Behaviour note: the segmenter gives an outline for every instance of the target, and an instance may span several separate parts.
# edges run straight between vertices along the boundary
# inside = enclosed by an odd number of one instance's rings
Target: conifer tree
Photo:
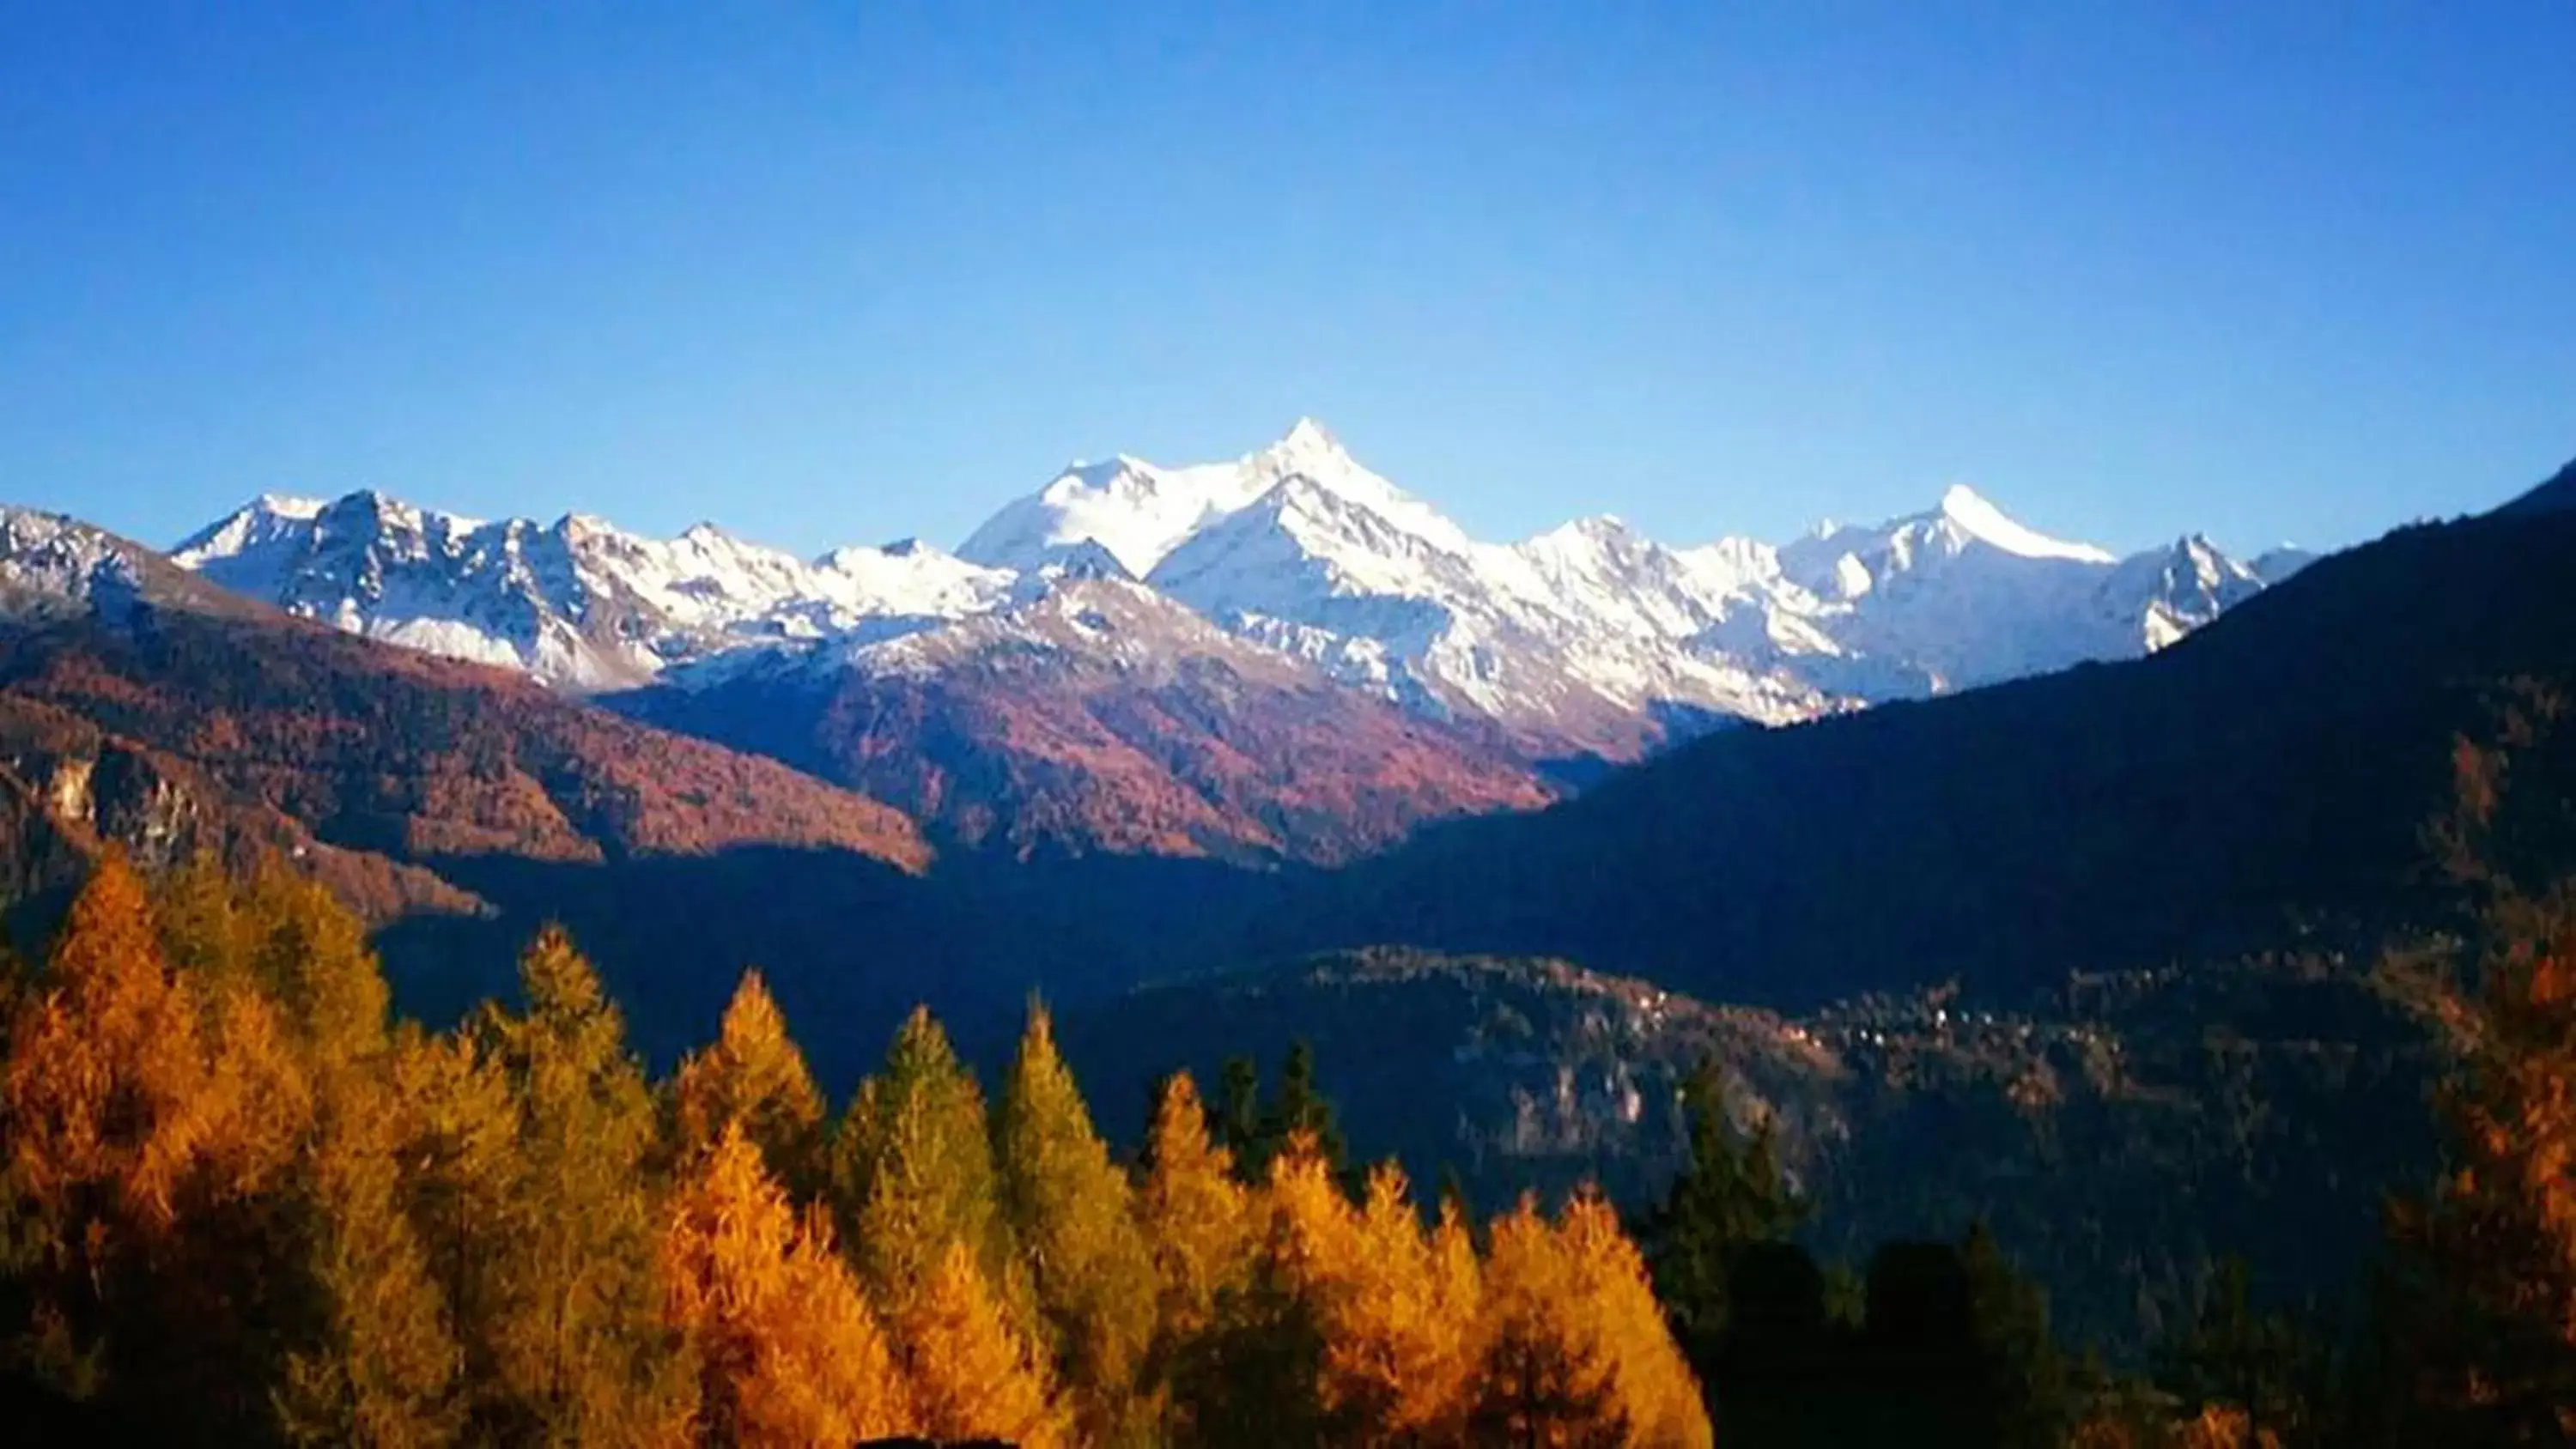
[[[1754,1244],[1786,1238],[1803,1214],[1776,1165],[1767,1122],[1740,1144],[1728,1122],[1720,1070],[1712,1062],[1695,1071],[1684,1085],[1683,1100],[1692,1160],[1677,1176],[1663,1202],[1640,1223],[1640,1232],[1652,1262],[1654,1284],[1680,1341],[1704,1374],[1717,1361],[1727,1324],[1727,1284],[1742,1253]]]
[[[1015,1330],[1033,1330],[1034,1308],[998,1200],[991,1138],[981,1092],[928,1010],[916,1008],[896,1035],[882,1073],[864,1082],[834,1148],[834,1192],[850,1243],[874,1299],[900,1317],[909,1297],[923,1290],[955,1242],[965,1244],[989,1288],[1002,1300]]]
[[[1262,1124],[1258,1067],[1249,1056],[1230,1056],[1223,1064],[1219,1079],[1214,1128],[1218,1141],[1230,1155],[1239,1180],[1248,1186],[1259,1187],[1267,1182],[1268,1155],[1262,1144]]]
[[[1502,1444],[1613,1444],[1647,1446],[1708,1446],[1712,1436],[1699,1388],[1663,1321],[1639,1255],[1605,1203],[1588,1193],[1572,1200],[1552,1226],[1530,1199],[1494,1225],[1485,1281],[1485,1359],[1474,1416],[1474,1440]]]
[[[538,1204],[523,1189],[519,1155],[520,1116],[509,1078],[478,1033],[427,1036],[408,1028],[394,1041],[390,1061],[405,1209],[462,1356],[461,1382],[485,1425],[495,1417],[499,1327],[521,1301],[511,1277],[524,1224]]]
[[[1276,1096],[1261,1117],[1259,1162],[1255,1165],[1266,1171],[1270,1158],[1287,1149],[1292,1140],[1306,1139],[1309,1151],[1336,1175],[1344,1168],[1346,1147],[1338,1126],[1336,1110],[1318,1085],[1315,1055],[1310,1044],[1302,1039],[1292,1043],[1283,1063]]]
[[[667,1440],[688,1422],[692,1388],[661,1315],[664,1298],[657,1262],[658,1213],[644,1169],[655,1144],[655,1115],[640,1069],[625,1049],[622,1023],[591,968],[559,927],[541,932],[520,960],[525,1016],[486,1007],[478,1030],[510,1088],[517,1126],[505,1238],[490,1257],[498,1276],[488,1296],[496,1309],[487,1322],[500,1436],[552,1443],[646,1443]]]
[[[218,982],[206,993],[169,971],[143,883],[120,856],[109,855],[77,896],[40,982],[18,1005],[0,1103],[16,1216],[31,1247],[35,1326],[28,1354],[40,1372],[77,1391],[106,1383],[145,1418],[180,1436],[248,1433],[269,1423],[268,1389],[280,1370],[302,1293],[276,1186],[297,1151],[312,1110],[308,1085],[266,1000],[244,982]]]
[[[1388,1163],[1370,1175],[1365,1205],[1354,1209],[1325,1174],[1320,1158],[1303,1158],[1283,1171],[1280,1206],[1298,1249],[1296,1259],[1324,1341],[1320,1401],[1327,1420],[1345,1442],[1452,1443],[1464,1433],[1469,1411],[1468,1390],[1478,1366],[1479,1276],[1463,1224],[1449,1215],[1436,1238],[1427,1238],[1400,1169]]]
[[[278,1004],[302,1051],[323,1072],[342,1074],[375,1070],[387,1045],[390,993],[379,962],[367,942],[366,925],[319,883],[293,874],[270,859],[256,870],[232,915],[231,931],[247,975]]]
[[[2014,1267],[1983,1223],[1973,1224],[1960,1245],[1960,1260],[1967,1277],[1978,1351],[1985,1365],[1999,1449],[2048,1449],[2064,1440],[2075,1417],[2067,1381],[2068,1367],[2050,1331],[2046,1298],[2037,1284]]]
[[[1311,1445],[1329,1442],[1336,1426],[1329,1422],[1320,1394],[1326,1345],[1315,1289],[1328,1261],[1339,1261],[1346,1251],[1348,1206],[1309,1143],[1300,1138],[1270,1164],[1268,1185],[1252,1197],[1247,1271],[1218,1294],[1210,1326],[1181,1343],[1170,1367],[1170,1427],[1177,1443],[1198,1446],[1246,1444]]]
[[[1072,1442],[1062,1409],[1051,1398],[1046,1370],[1030,1343],[1012,1326],[1008,1312],[991,1289],[965,1243],[953,1240],[916,1292],[909,1293],[899,1319],[899,1338],[924,1435],[936,1440],[994,1440],[1027,1449],[1039,1449]]]
[[[408,1134],[386,1019],[389,993],[357,919],[320,887],[271,868],[255,879],[246,902],[219,914],[183,880],[180,919],[230,919],[250,975],[270,983],[287,1008],[315,1089],[315,1126],[298,1175],[303,1208],[302,1247],[316,1300],[313,1341],[293,1354],[276,1402],[289,1437],[311,1444],[429,1445],[451,1442],[462,1427],[461,1358],[419,1234],[408,1213],[401,1152]]]
[[[808,1445],[837,1445],[913,1432],[919,1427],[891,1347],[818,1212],[800,1222],[740,1121],[732,1120],[706,1152],[699,1154],[672,1202],[662,1244],[668,1320],[688,1340],[699,1374],[697,1437],[701,1443],[798,1449]]]
[[[1030,1270],[1051,1343],[1058,1380],[1074,1395],[1087,1438],[1101,1438],[1124,1411],[1156,1323],[1154,1262],[1134,1216],[1130,1186],[1094,1130],[1086,1105],[1056,1046],[1046,1010],[1033,1004],[1004,1092],[996,1125],[1000,1192],[1005,1216]]]
[[[745,973],[725,1012],[716,1044],[682,1061],[673,1084],[677,1145],[685,1158],[710,1149],[727,1126],[739,1122],[770,1168],[800,1203],[819,1197],[826,1178],[823,1138],[824,1103],[803,1058],[787,1032],[784,1018],[757,970]]]
[[[1158,1320],[1164,1341],[1156,1356],[1166,1360],[1179,1343],[1209,1328],[1221,1295],[1242,1288],[1250,1271],[1252,1208],[1248,1192],[1235,1179],[1232,1152],[1212,1141],[1194,1081],[1183,1071],[1166,1079],[1158,1093],[1145,1154],[1147,1167],[1138,1190],[1137,1211],[1152,1253],[1159,1292]]]

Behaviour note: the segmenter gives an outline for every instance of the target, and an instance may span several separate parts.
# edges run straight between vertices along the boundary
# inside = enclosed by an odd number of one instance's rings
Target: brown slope
[[[51,706],[198,770],[229,792],[267,804],[334,841],[409,859],[496,853],[565,861],[704,852],[748,844],[845,849],[917,869],[928,853],[908,821],[888,807],[781,767],[565,701],[511,675],[427,658],[285,619],[229,620],[164,610],[130,631],[78,622],[0,636],[0,695]]]
[[[305,623],[212,589],[139,547],[85,527],[12,511],[10,538],[27,546],[0,562],[12,585],[0,631],[0,784],[24,827],[12,839],[37,857],[113,837],[153,854],[200,847],[281,849],[315,864],[380,912],[471,902],[413,864],[484,855],[570,863],[698,854],[755,846],[841,851],[918,871],[930,853],[908,819],[882,804],[780,766],[562,699],[512,674],[430,658]],[[64,589],[61,570],[33,567],[69,554],[115,559]]]
[[[774,756],[899,805],[953,840],[1024,856],[1061,851],[1334,862],[1396,841],[1427,820],[1542,806],[1551,793],[1528,768],[1477,736],[1414,717],[1388,702],[1324,680],[1291,658],[1231,636],[1147,588],[1110,580],[1067,580],[1030,604],[863,650],[842,668],[747,674],[693,689],[666,687],[624,697],[617,706],[668,726]]]

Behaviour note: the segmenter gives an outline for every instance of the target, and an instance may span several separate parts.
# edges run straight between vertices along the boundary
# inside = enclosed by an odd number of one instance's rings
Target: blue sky
[[[946,543],[1077,455],[1188,461],[1243,452],[1313,413],[1385,473],[1491,538],[1609,510],[1675,541],[1914,511],[1964,479],[2047,530],[2136,547],[2197,527],[2235,545],[2353,542],[2408,518],[2484,507],[2576,455],[2576,16],[2565,0],[2411,3],[1448,5],[983,5],[6,5],[0,15],[0,492],[164,543],[256,491],[376,488],[477,514],[595,512],[658,533],[704,518],[799,551],[915,533]]]

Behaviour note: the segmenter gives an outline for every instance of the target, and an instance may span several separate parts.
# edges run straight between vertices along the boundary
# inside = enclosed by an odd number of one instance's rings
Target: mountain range
[[[1725,722],[1787,723],[2163,647],[2304,564],[2294,551],[2241,561],[2196,536],[2128,558],[2036,533],[1962,485],[1924,512],[1871,528],[1827,526],[1784,546],[1737,538],[1675,549],[1607,517],[1586,518],[1514,545],[1486,544],[1355,460],[1323,427],[1303,420],[1277,442],[1231,462],[1168,469],[1131,457],[1077,466],[1003,508],[951,554],[916,540],[800,558],[699,525],[668,541],[635,536],[596,518],[478,521],[359,491],[333,501],[264,496],[184,540],[170,558],[223,587],[368,637],[525,672],[548,684],[880,794],[966,845],[1192,853],[1328,861],[1389,844],[1424,819],[1541,803],[1601,761],[1623,761]]]
[[[2576,862],[2576,732],[2550,728],[2576,698],[2576,467],[2488,516],[2410,527],[2327,560],[2235,560],[2196,540],[2130,559],[2033,533],[1962,489],[1920,516],[1788,543],[1668,549],[1596,521],[1505,549],[1464,541],[1389,488],[1263,456],[1206,470],[1074,469],[949,555],[916,544],[798,560],[700,529],[659,544],[590,521],[478,524],[359,494],[331,504],[266,501],[165,555],[61,516],[0,508],[0,880],[23,948],[86,860],[111,844],[160,866],[201,853],[288,859],[366,909],[405,1007],[438,1021],[507,986],[511,948],[549,918],[576,931],[657,1061],[703,1039],[743,965],[761,965],[827,1081],[850,1081],[909,1004],[926,999],[988,1056],[1032,988],[1062,1006],[1068,1047],[1115,1103],[1158,1067],[1311,1039],[1353,1112],[1355,1144],[1459,1165],[1480,1192],[1588,1176],[1645,1194],[1673,1164],[1672,1082],[1713,1053],[1750,1109],[1777,1111],[1818,1196],[1818,1231],[1854,1245],[1983,1218],[2052,1278],[2187,1288],[2194,1262],[2256,1245],[2307,1283],[2335,1282],[2373,1233],[2378,1191],[2421,1166],[2424,1144],[2389,1130],[2440,1065],[2440,1044],[2368,970],[2380,943],[2457,922],[2424,833],[2455,796],[2462,740],[2520,740],[2510,778],[2539,815],[2494,822],[2543,876]],[[1708,660],[1804,692],[1774,717],[1664,687],[1616,697],[1582,673],[1622,649],[1679,679]],[[1555,754],[1585,743],[1651,755],[1572,788]],[[2117,1295],[2066,1301],[2105,1336],[2153,1330]],[[1524,643],[1451,680],[1458,653]]]

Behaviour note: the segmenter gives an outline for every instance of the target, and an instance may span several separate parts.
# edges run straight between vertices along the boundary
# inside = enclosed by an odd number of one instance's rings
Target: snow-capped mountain
[[[58,515],[18,507],[0,506],[0,616],[20,617],[113,608],[141,591],[141,569],[130,547],[99,529]]]
[[[1022,606],[1070,578],[1139,581],[1225,630],[1430,717],[1497,727],[1533,757],[1576,750],[1630,757],[1689,722],[1734,718],[1774,723],[2161,648],[2305,562],[2285,552],[2246,564],[2196,537],[2128,558],[2032,531],[1963,485],[1925,512],[1870,528],[1830,526],[1782,547],[1740,537],[1675,549],[1607,517],[1586,518],[1513,545],[1483,542],[1354,459],[1323,426],[1303,419],[1276,443],[1231,462],[1167,468],[1132,457],[1076,466],[997,512],[952,555],[919,543],[839,550],[807,561],[699,526],[670,541],[638,537],[586,516],[482,523],[359,492],[333,502],[264,497],[183,543],[172,557],[213,581],[359,633],[524,670],[582,691],[724,679],[778,648],[863,672],[941,656],[933,640],[890,651],[876,645]]]
[[[883,637],[983,611],[1002,601],[1015,575],[977,567],[919,542],[838,549],[811,561],[737,539],[706,523],[667,541],[638,537],[588,516],[568,515],[549,525],[518,519],[487,523],[359,491],[333,502],[264,496],[177,546],[172,559],[220,584],[355,632],[433,652],[525,670],[555,684],[589,690],[640,684],[669,666],[740,648],[859,634]]]
[[[1034,570],[1089,542],[1103,548],[1134,577],[1145,578],[1175,548],[1214,524],[1252,505],[1280,484],[1297,476],[1368,508],[1388,523],[1448,549],[1464,549],[1468,542],[1456,525],[1356,462],[1322,424],[1302,418],[1276,443],[1232,462],[1166,469],[1124,454],[1104,463],[1076,463],[1034,495],[1015,500],[974,532],[959,549],[960,557],[992,567]]]

